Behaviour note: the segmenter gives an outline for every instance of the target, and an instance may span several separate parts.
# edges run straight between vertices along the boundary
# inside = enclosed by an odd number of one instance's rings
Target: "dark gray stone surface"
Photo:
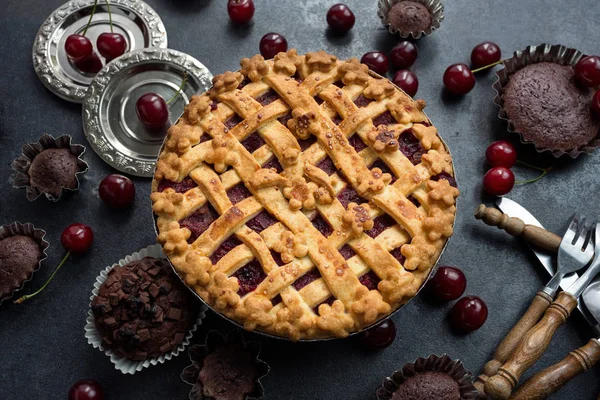
[[[497,41],[506,55],[532,44],[557,43],[600,54],[597,26],[600,10],[597,0],[527,0],[483,1],[455,0],[446,2],[446,18],[438,32],[417,42],[421,54],[413,68],[420,80],[418,97],[428,100],[427,112],[452,150],[461,189],[456,229],[441,262],[461,267],[468,278],[467,294],[482,296],[489,306],[489,319],[482,329],[469,335],[456,335],[450,330],[446,315],[452,304],[434,305],[421,295],[393,317],[398,333],[393,346],[378,352],[365,351],[355,339],[313,344],[296,344],[247,335],[263,343],[263,358],[273,367],[264,382],[266,399],[372,399],[384,376],[419,356],[446,353],[462,360],[471,371],[478,372],[501,338],[521,314],[545,278],[524,244],[473,219],[472,210],[483,200],[480,182],[485,171],[484,150],[493,139],[510,138],[492,103],[494,73],[479,73],[475,90],[463,98],[454,100],[443,95],[441,77],[448,64],[468,61],[472,47],[483,40]],[[128,377],[115,370],[107,357],[87,344],[83,330],[91,288],[99,270],[124,256],[154,242],[148,180],[136,179],[137,197],[134,209],[117,212],[108,209],[98,197],[97,184],[106,174],[114,172],[89,149],[85,156],[91,168],[83,180],[81,190],[53,204],[41,198],[30,204],[23,190],[13,189],[9,181],[11,161],[19,155],[22,144],[36,140],[43,133],[72,135],[76,143],[87,144],[81,126],[81,107],[59,99],[44,88],[32,69],[31,48],[38,26],[63,0],[3,0],[0,5],[0,177],[0,223],[31,222],[48,231],[49,258],[24,291],[29,292],[42,284],[65,253],[58,240],[64,226],[79,220],[94,228],[97,237],[91,253],[71,259],[44,293],[21,307],[6,303],[0,307],[0,399],[66,399],[68,388],[79,378],[94,378],[102,382],[110,399],[185,399],[190,388],[180,381],[179,374],[189,362],[187,355]],[[341,58],[358,57],[369,50],[389,50],[398,40],[381,27],[375,12],[376,0],[348,0],[358,19],[351,33],[339,38],[328,33],[324,15],[333,1],[256,0],[257,10],[252,24],[242,28],[230,25],[224,0],[147,0],[163,18],[169,37],[170,47],[194,55],[214,73],[237,69],[239,59],[257,53],[260,36],[269,31],[281,32],[301,53],[323,49]],[[553,171],[539,183],[516,188],[510,196],[532,211],[547,228],[561,234],[574,210],[597,216],[600,157],[594,156],[558,160],[538,156],[531,148],[519,146],[520,158],[542,165],[553,165]],[[588,341],[591,333],[582,320],[575,317],[559,330],[548,351],[527,375],[544,368]],[[554,399],[595,399],[600,391],[599,367],[572,380]],[[207,329],[229,330],[233,326],[211,313],[194,341],[201,342]],[[518,179],[535,174],[530,171],[517,169]]]

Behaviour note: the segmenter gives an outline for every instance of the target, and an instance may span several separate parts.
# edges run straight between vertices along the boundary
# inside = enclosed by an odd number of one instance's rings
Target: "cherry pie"
[[[322,51],[300,55],[293,49],[266,61],[259,55],[241,61],[241,70],[216,76],[210,91],[192,98],[180,120],[170,129],[157,163],[151,196],[161,245],[184,280],[214,309],[248,328],[295,340],[346,336],[382,319],[414,296],[427,278],[453,228],[458,191],[454,177],[451,156],[422,110],[426,104],[421,100],[414,101],[387,80],[371,74],[366,66],[353,59],[342,61]]]

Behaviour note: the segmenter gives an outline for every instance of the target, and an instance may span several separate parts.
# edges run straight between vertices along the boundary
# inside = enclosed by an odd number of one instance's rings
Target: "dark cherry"
[[[96,53],[92,53],[90,56],[84,57],[77,60],[73,60],[73,63],[76,68],[82,72],[92,74],[96,74],[101,70],[103,66],[102,62]]]
[[[355,21],[355,17],[353,13],[347,5],[339,3],[334,5],[328,10],[327,15],[327,22],[330,27],[335,31],[342,33],[349,31],[354,25]]]
[[[227,9],[230,19],[234,22],[239,24],[243,24],[247,23],[252,19],[255,9],[253,0],[229,0],[227,5]]]
[[[451,311],[451,321],[454,328],[463,332],[470,332],[479,329],[486,321],[488,314],[488,308],[483,300],[476,296],[465,296],[458,301],[453,307]]]
[[[592,99],[592,104],[591,106],[593,111],[600,117],[600,90],[597,90]]]
[[[495,141],[489,145],[486,151],[486,157],[489,164],[494,167],[503,167],[510,168],[516,163],[517,157],[516,151],[513,145],[506,141]]]
[[[362,340],[365,346],[372,350],[381,349],[387,347],[394,341],[396,334],[396,330],[394,322],[390,319],[386,319],[375,326],[367,330],[362,333]]]
[[[376,51],[372,51],[374,52],[369,52],[363,55],[361,59],[361,63],[365,64],[373,71],[381,75],[385,75],[389,68],[389,64],[388,57],[384,53]]]
[[[462,95],[466,94],[472,90],[475,84],[475,78],[468,66],[462,63],[452,65],[447,68],[444,74],[443,79],[444,86],[452,93],[456,95]]]
[[[127,42],[124,36],[119,33],[104,32],[98,36],[96,44],[99,52],[106,60],[108,62],[124,54],[127,46]]]
[[[147,129],[159,129],[164,128],[169,120],[169,110],[166,102],[163,97],[155,93],[146,93],[139,98],[136,103],[136,112],[139,119]]]
[[[112,174],[105,177],[101,182],[99,186],[99,196],[108,206],[115,208],[123,208],[132,204],[135,198],[135,187],[132,181],[128,177],[118,174]]]
[[[402,41],[392,49],[390,54],[390,58],[392,65],[395,69],[408,69],[413,65],[417,58],[418,54],[418,50],[415,44],[409,41]]]
[[[419,83],[416,75],[412,72],[408,70],[403,70],[396,72],[393,78],[393,83],[396,85],[409,95],[409,96],[414,97],[417,92]]]
[[[270,59],[274,57],[278,53],[287,51],[288,47],[287,41],[283,35],[276,33],[271,32],[266,34],[262,37],[260,41],[259,48],[261,55],[266,59]]]
[[[494,63],[500,61],[501,57],[501,51],[498,45],[492,42],[483,42],[474,47],[471,54],[471,65],[473,69],[477,69]]]
[[[450,301],[458,299],[464,292],[466,288],[466,278],[463,272],[457,268],[449,266],[440,266],[434,277],[429,282],[427,286],[430,293],[437,298],[444,301]]]
[[[105,400],[104,392],[101,386],[97,381],[90,379],[85,379],[77,382],[70,388],[68,395],[68,400]]]
[[[506,194],[511,191],[514,186],[515,178],[511,170],[505,167],[493,167],[483,176],[483,187],[486,192],[491,195],[501,196]]]
[[[600,56],[588,56],[581,59],[575,66],[574,70],[577,81],[581,84],[587,87],[592,87],[600,85]]]
[[[93,45],[91,41],[86,37],[82,35],[76,34],[70,34],[67,38],[65,42],[65,50],[69,58],[74,61],[87,57],[91,56],[93,52]]]
[[[75,223],[65,228],[61,235],[61,245],[67,250],[73,253],[83,253],[87,252],[93,243],[94,235],[92,230],[89,226],[79,223]]]

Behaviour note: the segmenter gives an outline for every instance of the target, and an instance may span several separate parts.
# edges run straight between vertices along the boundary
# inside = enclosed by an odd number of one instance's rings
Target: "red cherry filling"
[[[321,274],[317,268],[314,268],[309,271],[297,279],[292,285],[294,289],[299,290],[311,283],[317,279],[321,278]]]
[[[365,107],[373,101],[372,99],[365,98],[361,93],[354,101],[355,105],[360,108]]]
[[[280,123],[286,127],[287,127],[287,123],[291,118],[292,120],[292,114],[290,113],[288,113],[282,116],[277,119]]]
[[[237,89],[240,90],[251,82],[251,81],[248,77],[244,78],[242,82],[238,85]]]
[[[378,235],[386,229],[396,224],[395,220],[387,214],[384,214],[372,220],[374,225],[372,229],[364,232],[373,238],[377,237]]]
[[[266,144],[264,140],[258,133],[254,132],[241,142],[242,145],[251,153],[252,153],[259,148]]]
[[[275,296],[272,300],[272,302],[273,306],[274,306],[282,302],[282,298],[281,295],[279,295]]]
[[[212,137],[206,133],[203,133],[200,138],[199,143],[202,143],[208,141],[212,139]]]
[[[454,177],[449,174],[445,172],[441,172],[441,173],[435,176],[431,177],[431,180],[438,181],[441,179],[447,180],[450,185],[450,186],[457,187],[457,183]]]
[[[359,278],[360,283],[365,286],[370,290],[374,290],[377,289],[377,286],[380,281],[380,279],[373,271],[369,271],[369,272],[365,274],[360,277]]]
[[[263,211],[258,214],[252,219],[247,222],[246,225],[253,230],[258,233],[278,222],[278,221],[273,218],[267,211]]]
[[[398,140],[399,144],[399,150],[410,160],[413,165],[418,165],[421,161],[421,157],[425,152],[421,145],[419,140],[415,137],[410,129],[401,134]]]
[[[404,264],[404,263],[406,260],[405,256],[401,253],[401,247],[403,246],[401,246],[394,249],[389,253],[397,259],[400,264]]]
[[[390,111],[387,111],[373,119],[373,122],[374,126],[385,125],[395,124],[397,123]]]
[[[333,122],[337,125],[338,125],[344,120],[338,115],[337,115],[332,118],[332,122]]]
[[[191,233],[188,243],[193,243],[202,233],[206,231],[211,224],[220,216],[209,203],[205,205],[196,210],[193,214],[179,221],[180,227],[190,229]]]
[[[231,202],[234,205],[247,198],[252,196],[251,192],[249,191],[243,183],[240,183],[227,191],[227,195]]]
[[[161,180],[158,185],[157,191],[162,192],[168,188],[172,188],[174,190],[178,193],[184,193],[191,189],[198,186],[197,184],[191,177],[187,176],[180,183],[167,180]]]
[[[281,258],[281,257],[280,253],[273,251],[275,250],[270,250],[271,255],[274,260],[278,266],[281,266],[285,265],[285,264]]]
[[[269,104],[278,99],[279,99],[279,95],[273,90],[270,90],[265,93],[257,98],[256,99],[261,105],[265,106]]]
[[[266,278],[266,274],[265,274],[259,261],[255,259],[234,273],[232,276],[238,279],[239,286],[238,295],[243,296],[255,290],[260,283]]]
[[[377,325],[370,329],[362,333],[362,340],[364,345],[369,348],[375,350],[384,348],[390,345],[394,341],[396,334],[396,329],[394,324],[392,320],[386,319],[381,322]]]
[[[409,201],[417,207],[421,206],[420,205],[419,201],[412,195],[409,195],[407,198]]]
[[[339,253],[347,260],[355,255],[357,255],[356,254],[352,248],[349,245],[345,244],[342,248],[339,249]]]
[[[232,235],[219,246],[213,253],[210,257],[211,263],[215,264],[223,257],[236,247],[243,243],[234,235]]]
[[[323,160],[319,162],[316,166],[321,169],[329,175],[332,175],[336,170],[335,166],[333,162],[330,158],[330,157],[326,156]]]
[[[314,306],[313,311],[316,313],[314,314],[319,314],[318,311],[319,306],[323,304],[327,304],[330,306],[332,305],[335,300],[336,299],[332,296],[326,299],[326,300],[319,304],[315,307]]]
[[[317,141],[316,137],[311,135],[308,139],[303,139],[305,140],[299,139],[298,138],[298,142],[300,146],[302,151],[306,150],[308,148]]]
[[[278,53],[287,51],[288,47],[287,41],[283,35],[276,33],[271,32],[266,34],[261,38],[259,46],[260,54],[266,59],[271,59],[277,55]]]
[[[280,163],[277,157],[273,156],[269,161],[262,165],[262,168],[269,169],[275,169],[277,173],[283,172],[283,168]]]
[[[327,221],[326,222],[320,214],[317,217],[312,220],[313,227],[314,226],[323,236],[327,237],[331,235],[333,231],[333,230]]]
[[[337,197],[341,204],[346,208],[351,201],[357,204],[367,203],[368,201],[360,196],[358,194],[351,185],[347,185],[340,193],[338,193]]]
[[[359,136],[358,134],[355,134],[349,138],[349,144],[357,151],[355,152],[359,152],[367,147],[367,146],[362,140]]]
[[[375,168],[379,168],[382,172],[383,173],[389,173],[391,176],[391,180],[390,184],[393,184],[397,179],[397,178],[388,166],[380,159],[376,161],[369,167],[371,170]]]
[[[231,129],[243,121],[243,118],[236,114],[233,115],[235,116],[233,116],[224,122],[224,126],[225,125],[227,129]]]

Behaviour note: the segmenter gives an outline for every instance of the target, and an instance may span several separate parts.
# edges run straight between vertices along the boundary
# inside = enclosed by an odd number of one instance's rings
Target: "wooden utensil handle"
[[[475,218],[481,220],[488,225],[497,227],[516,237],[522,237],[528,242],[533,245],[556,253],[561,241],[560,237],[544,229],[532,225],[528,225],[518,218],[511,217],[494,208],[489,208],[481,203],[475,211]]]
[[[566,320],[572,311],[577,305],[577,299],[569,293],[565,292],[560,292],[554,302],[549,306],[541,320],[532,328],[526,334],[520,342],[506,363],[498,370],[497,374],[489,378],[484,385],[484,389],[487,396],[493,400],[508,400],[513,389],[524,372],[540,358],[550,343],[553,336],[556,331]]]
[[[568,354],[564,359],[536,374],[523,384],[511,398],[511,400],[538,400],[545,399],[553,393],[561,388],[572,378],[577,375],[590,369],[600,358],[600,342],[596,339],[592,339],[585,345]]]
[[[475,385],[482,396],[483,386],[488,377],[495,375],[504,362],[506,361],[521,340],[530,329],[539,321],[541,317],[552,302],[552,297],[541,291],[535,296],[531,304],[525,313],[517,323],[505,337],[494,352],[493,359],[487,362],[483,368],[483,372],[476,380]]]

